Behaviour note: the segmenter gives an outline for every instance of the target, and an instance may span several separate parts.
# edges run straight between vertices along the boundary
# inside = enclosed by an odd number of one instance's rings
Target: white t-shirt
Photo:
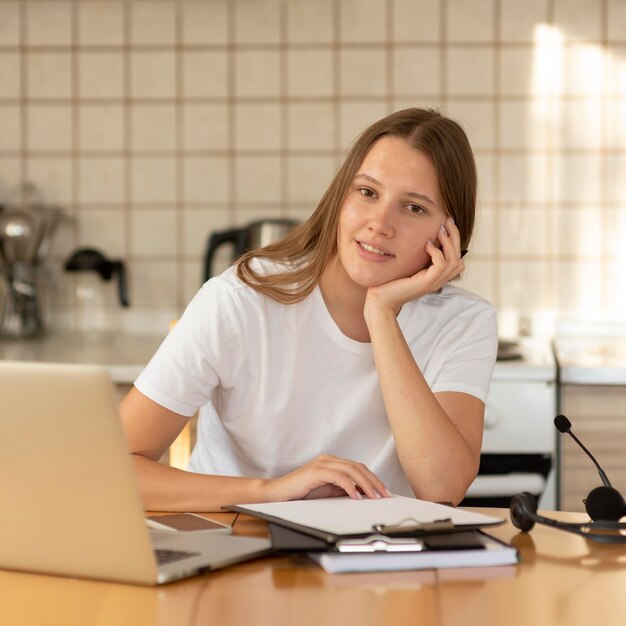
[[[287,473],[324,453],[362,462],[378,475],[390,491],[409,496],[413,494],[399,463],[385,410],[370,343],[360,343],[343,335],[328,312],[319,288],[303,301],[285,306],[241,283],[231,267],[220,276],[211,279],[202,287],[135,383],[140,392],[161,405],[184,416],[191,416],[199,409],[197,440],[188,468],[194,472],[234,476],[275,477]],[[497,334],[494,307],[481,298],[457,287],[447,286],[438,294],[431,294],[403,306],[397,319],[413,355],[433,392],[452,391],[468,393],[485,401],[497,351]]]

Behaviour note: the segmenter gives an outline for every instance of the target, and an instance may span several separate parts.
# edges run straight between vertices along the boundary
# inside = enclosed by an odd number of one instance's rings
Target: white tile
[[[448,115],[462,126],[468,138],[473,149],[492,149],[495,145],[495,117],[494,104],[490,102],[462,101],[455,101],[446,106]]]
[[[626,46],[622,45],[610,45],[608,49],[606,61],[607,73],[607,93],[610,95],[618,95],[622,96],[626,95]]]
[[[551,187],[554,175],[551,171],[549,159],[546,155],[536,154],[534,155],[501,155],[500,160],[499,194],[501,201],[514,202],[523,205],[529,203],[548,203],[551,199]]]
[[[494,37],[494,27],[495,5],[494,0],[448,0],[446,13],[447,19],[447,40],[453,42],[491,42]]]
[[[603,97],[605,92],[605,79],[608,69],[607,57],[603,49],[594,44],[577,43],[569,46],[564,53],[565,77],[563,88],[564,93],[569,94],[586,96]]]
[[[64,52],[50,52],[38,53],[32,52],[25,55],[27,78],[26,86],[29,98],[70,98],[72,94],[71,63],[70,53]]]
[[[131,55],[131,93],[133,97],[142,98],[167,98],[176,96],[176,77],[174,52],[143,52],[133,51]]]
[[[228,40],[228,7],[227,0],[184,0],[180,5],[182,13],[182,32],[183,42],[188,45],[208,44],[213,45],[226,44]]]
[[[607,199],[610,201],[623,203],[626,202],[626,154],[610,153],[606,156],[607,178]]]
[[[61,157],[31,157],[26,160],[25,179],[35,181],[44,197],[46,202],[63,207],[74,202],[73,182],[74,180],[72,163],[69,158]]]
[[[176,108],[172,105],[136,105],[131,106],[131,124],[130,133],[132,150],[159,150],[172,151],[176,149]]]
[[[513,95],[526,96],[532,93],[539,95],[534,87],[533,78],[536,74],[533,55],[526,49],[514,49],[502,49],[500,52],[500,65],[499,72],[500,92],[504,95]]]
[[[510,149],[544,149],[553,143],[556,123],[555,107],[550,100],[532,99],[534,100],[506,101],[500,102],[499,127],[499,140],[501,148]]]
[[[333,157],[315,156],[290,156],[287,166],[288,203],[309,203],[312,209],[319,201],[333,179],[336,169]]]
[[[603,118],[604,102],[598,99],[591,100],[571,100],[562,102],[559,107],[558,124],[556,139],[558,147],[577,149],[600,149],[603,144],[603,132],[604,122]]]
[[[278,43],[280,39],[280,24],[281,4],[280,0],[233,0],[235,13],[235,42],[244,44],[261,43]]]
[[[606,209],[602,215],[597,218],[597,229],[600,231],[598,239],[602,240],[602,235],[604,235],[604,248],[601,249],[612,257],[619,259],[626,259],[626,246],[623,245],[626,240],[626,211],[622,208],[615,209]]]
[[[335,146],[335,133],[334,104],[309,104],[289,103],[288,108],[288,141],[287,148],[294,150],[332,150]]]
[[[236,157],[235,169],[236,173],[236,201],[241,202],[251,203],[278,202],[281,198],[281,174],[280,159],[276,157],[242,157]]]
[[[554,23],[565,35],[567,39],[572,40],[588,39],[599,40],[602,35],[602,2],[599,0],[554,0]]]
[[[417,2],[413,0],[394,0],[393,7],[393,26],[394,40],[404,42],[435,42],[441,40],[441,13],[439,0],[421,0]]]
[[[440,52],[436,49],[414,48],[396,48],[393,52],[393,78],[394,96],[418,96],[440,94],[441,88]]]
[[[183,56],[183,96],[188,97],[205,97],[222,98],[228,96],[228,77],[229,71],[226,53],[221,51],[184,51]]]
[[[79,124],[78,146],[81,150],[92,151],[120,151],[124,149],[125,127],[124,110],[121,105],[83,105],[78,108]]]
[[[448,70],[446,78],[446,87],[449,94],[454,95],[492,95],[494,88],[494,80],[493,71],[494,53],[491,49],[455,48],[447,50],[447,64]]]
[[[77,2],[78,22],[78,40],[81,45],[121,45],[124,41],[124,2],[120,0],[93,0],[89,2]]]
[[[562,310],[576,311],[580,315],[601,314],[604,308],[603,295],[602,264],[600,260],[586,259],[580,260],[557,261],[555,265],[555,305]]]
[[[123,56],[121,52],[89,52],[81,50],[78,56],[79,75],[78,80],[78,93],[81,98],[121,98],[124,94],[124,75]]]
[[[554,306],[554,286],[547,261],[537,260],[501,260],[498,265],[498,286],[499,300],[497,304],[501,307],[508,307],[523,311],[535,308],[544,308]]]
[[[342,49],[340,53],[340,93],[344,96],[381,96],[387,94],[386,59],[385,51],[381,49]]]
[[[564,154],[555,159],[555,170],[554,177],[555,189],[554,193],[557,202],[590,203],[596,203],[602,199],[602,157],[598,154]]]
[[[140,45],[151,44],[173,44],[176,39],[176,4],[171,0],[160,0],[156,2],[152,0],[130,0],[130,35],[131,43]]]
[[[21,56],[13,52],[4,52],[0,54],[0,99],[16,99],[20,97],[21,79],[21,74],[20,70],[21,62]]]
[[[287,12],[287,40],[292,43],[331,43],[333,36],[334,10],[334,0],[317,0],[313,3],[309,0],[289,0],[285,5]]]
[[[202,284],[203,276],[203,271],[202,264],[199,259],[188,261],[179,262],[179,274],[182,269],[183,278],[182,279],[182,284],[177,285],[179,292],[182,291],[182,298],[185,303],[190,302],[193,297],[195,296]]]
[[[128,264],[130,299],[134,310],[145,308],[148,312],[156,308],[177,306],[177,287],[178,277],[175,261],[161,261],[134,259]]]
[[[19,183],[22,177],[21,174],[21,160],[17,157],[0,156],[0,197],[5,198],[8,196]]]
[[[612,260],[606,264],[606,268],[604,280],[608,286],[605,290],[606,296],[606,313],[612,312],[617,319],[624,319],[626,316],[626,290],[617,288],[614,286],[622,284],[626,271],[626,259],[622,258]]]
[[[281,146],[281,107],[277,104],[269,104],[257,103],[255,104],[238,104],[234,105],[235,121],[235,149],[240,150],[278,150]]]
[[[248,51],[240,50],[235,53],[235,96],[254,97],[264,96],[277,97],[280,93],[280,54],[275,51]]]
[[[624,41],[624,34],[626,31],[626,4],[621,0],[608,0],[607,5],[607,11],[608,37],[609,41]]]
[[[68,0],[27,0],[26,5],[26,44],[31,45],[70,45],[72,41],[72,2]]]
[[[71,149],[73,132],[70,106],[58,106],[32,105],[27,108],[26,115],[28,132],[27,133],[27,149],[37,151],[67,151]]]
[[[303,49],[288,49],[287,54],[287,92],[289,96],[308,96],[321,97],[334,95],[334,71],[333,54],[331,50]]]
[[[452,281],[452,286],[459,286],[486,299],[490,302],[493,302],[495,297],[495,285],[494,266],[491,261],[474,258],[470,256],[465,263],[465,269],[461,275],[460,279]]]
[[[21,142],[22,108],[18,105],[0,104],[0,151],[19,151],[22,147]]]
[[[17,45],[20,43],[20,26],[21,22],[20,11],[20,6],[21,2],[8,0],[4,2],[0,2],[0,39],[6,46]]]
[[[122,257],[126,255],[126,229],[125,212],[120,209],[91,209],[89,210],[80,210],[77,216],[78,224],[78,238],[77,245],[83,247],[93,247],[103,250],[107,256]]]
[[[548,23],[549,19],[548,4],[548,0],[507,0],[500,3],[500,38],[505,42],[533,42],[535,39],[536,28],[537,24]]]
[[[77,200],[79,204],[106,205],[123,205],[125,198],[125,192],[127,168],[123,158],[104,157],[92,158],[83,157],[78,163],[79,180]]]
[[[553,212],[553,247],[556,254],[565,257],[574,258],[600,254],[605,250],[611,253],[611,246],[613,229],[609,228],[605,238],[604,218],[602,209],[598,206],[576,208],[572,207],[562,208],[555,208]]]
[[[232,110],[226,104],[185,104],[183,108],[183,126],[182,145],[185,150],[223,150],[229,147],[229,120]]]
[[[607,111],[606,126],[606,143],[609,148],[616,149],[620,149],[626,146],[626,96],[615,100],[611,99],[606,102]]]
[[[387,19],[386,0],[343,0],[338,4],[339,10],[339,34],[341,42],[356,43],[381,43],[387,40]]]
[[[146,256],[172,256],[176,254],[177,248],[177,215],[174,209],[155,209],[153,210],[135,210],[131,212],[130,242],[132,254],[137,257]]]
[[[550,252],[549,239],[549,215],[546,209],[540,208],[530,208],[522,205],[517,207],[504,209],[499,212],[499,231],[498,236],[501,247],[505,250],[507,255],[536,256],[546,255]]]
[[[196,282],[196,290],[200,286],[201,270],[201,264],[199,260],[204,254],[210,234],[214,232],[227,229],[231,226],[231,217],[229,211],[205,208],[200,209],[186,209],[183,213],[183,252],[186,257],[194,256],[198,258],[197,264],[198,274],[198,282]]]
[[[390,113],[387,109],[387,105],[382,102],[369,102],[365,101],[361,102],[344,102],[340,103],[340,148],[342,151],[348,148],[360,133],[364,131],[368,126],[381,119]]]
[[[143,157],[132,159],[132,174],[131,178],[132,198],[134,202],[150,204],[156,203],[165,204],[173,204],[176,200],[176,163],[174,158],[158,157]]]
[[[186,157],[183,162],[184,171],[183,176],[183,196],[185,202],[190,203],[213,204],[230,202],[230,174],[229,163],[226,157]]]

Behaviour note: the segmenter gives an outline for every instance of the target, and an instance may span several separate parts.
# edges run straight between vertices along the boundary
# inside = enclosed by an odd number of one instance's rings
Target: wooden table
[[[426,625],[449,626],[609,626],[626,624],[626,546],[602,546],[551,528],[537,527],[529,534],[520,534],[508,523],[489,532],[519,548],[522,557],[519,566],[454,570],[328,575],[304,557],[267,558],[157,588],[151,588],[0,571],[0,625],[70,626],[107,625],[157,626],[210,625],[229,626],[332,625],[343,626]],[[267,532],[264,522],[241,516],[234,525],[236,534],[264,536]],[[581,521],[582,514],[559,513],[560,518]],[[210,514],[211,518],[232,522],[233,514]],[[485,512],[508,518],[508,510],[480,509]]]

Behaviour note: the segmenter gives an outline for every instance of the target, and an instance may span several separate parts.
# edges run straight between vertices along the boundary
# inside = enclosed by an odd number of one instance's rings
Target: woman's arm
[[[397,321],[397,314],[404,303],[435,291],[462,271],[458,230],[450,218],[438,234],[441,249],[428,242],[427,247],[433,264],[412,277],[391,282],[368,290],[364,312],[370,336],[384,401],[401,464],[416,496],[426,500],[460,502],[477,473],[482,440],[484,405],[482,401],[468,394],[453,392],[433,394],[413,357]]]
[[[354,498],[360,498],[362,493],[372,498],[387,494],[381,481],[362,464],[327,455],[322,456],[286,475],[272,479],[237,477],[197,474],[181,470],[159,463],[161,457],[185,426],[187,418],[163,407],[133,388],[122,402],[120,409],[122,422],[133,459],[145,510],[159,511],[218,511],[225,505],[288,500],[339,495],[348,495]]]

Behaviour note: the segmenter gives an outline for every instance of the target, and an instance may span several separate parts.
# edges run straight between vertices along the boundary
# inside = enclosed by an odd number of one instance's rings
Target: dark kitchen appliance
[[[212,233],[209,237],[205,254],[203,278],[203,283],[213,275],[213,263],[216,252],[222,245],[229,244],[233,247],[232,258],[233,262],[246,251],[265,246],[278,240],[286,235],[300,223],[289,219],[264,219],[252,222],[246,226]]]

